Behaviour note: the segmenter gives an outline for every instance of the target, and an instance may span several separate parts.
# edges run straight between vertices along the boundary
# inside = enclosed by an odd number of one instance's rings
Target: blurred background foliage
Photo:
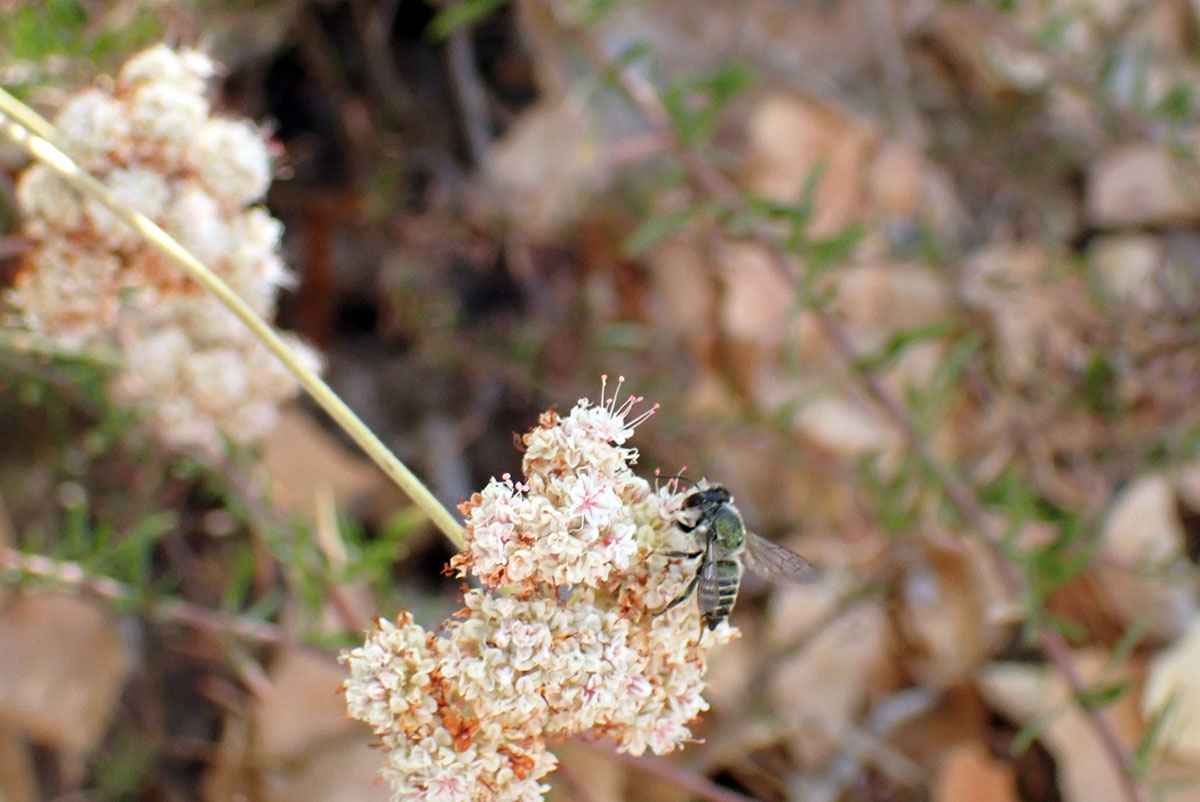
[[[663,408],[637,434],[643,470],[708,476],[730,486],[753,529],[790,545],[824,569],[817,586],[778,590],[748,580],[734,619],[745,636],[716,655],[704,742],[668,759],[627,760],[586,742],[563,745],[554,799],[1024,800],[1200,800],[1200,641],[1195,564],[1200,551],[1200,235],[1196,157],[1197,6],[1182,0],[919,2],[744,0],[740,3],[355,0],[0,2],[0,74],[6,87],[47,113],[154,41],[203,46],[224,66],[214,99],[221,110],[262,122],[279,146],[269,209],[287,225],[285,248],[297,281],[280,319],[324,350],[332,385],[449,506],[520,462],[512,441],[547,407],[593,396],[604,372]],[[427,626],[455,610],[458,583],[440,574],[450,549],[309,405],[299,404],[261,454],[232,454],[220,465],[166,453],[104,399],[106,354],[73,355],[6,327],[0,349],[0,723],[0,799],[385,799],[375,754],[341,707],[336,649],[358,641],[372,618],[406,606]],[[23,247],[11,183],[25,162],[4,149],[1,255],[10,280]]]

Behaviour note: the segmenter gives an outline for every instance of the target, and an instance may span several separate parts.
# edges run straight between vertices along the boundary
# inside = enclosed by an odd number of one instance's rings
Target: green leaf
[[[730,100],[753,83],[753,74],[746,66],[738,64],[732,64],[708,74],[677,83],[667,88],[662,95],[663,102],[678,134],[685,144],[692,147],[707,141],[715,129],[720,117],[720,113]]]
[[[866,233],[866,228],[860,224],[854,223],[831,237],[809,241],[806,254],[810,265],[810,270],[820,273],[846,262],[853,250],[858,244]]]
[[[957,328],[952,322],[942,321],[902,331],[894,335],[879,349],[874,353],[861,356],[858,361],[860,367],[870,370],[884,369],[894,364],[909,346],[929,340],[936,340],[949,334]]]
[[[1126,661],[1148,633],[1150,628],[1148,617],[1143,616],[1132,623],[1126,630],[1117,644],[1113,649],[1106,661],[1106,668],[1111,669],[1120,665]]]
[[[106,526],[101,528],[97,543],[101,556],[98,566],[99,573],[111,576],[134,586],[144,586],[150,579],[154,547],[165,534],[174,530],[178,524],[177,515],[171,511],[161,511],[141,519],[110,548],[104,544],[109,539]]]
[[[1101,413],[1118,411],[1120,405],[1117,396],[1117,373],[1107,358],[1102,354],[1097,353],[1093,355],[1083,375],[1081,389],[1084,405],[1088,410]]]
[[[447,5],[430,22],[427,33],[432,39],[441,40],[447,38],[458,29],[471,25],[505,5],[508,0],[458,0]]]
[[[1196,88],[1191,82],[1181,82],[1171,87],[1157,104],[1156,111],[1179,122],[1190,121],[1194,115],[1196,104]]]
[[[1039,738],[1054,718],[1053,712],[1037,716],[1027,723],[1014,735],[1009,747],[1009,753],[1015,757],[1024,753]]]
[[[624,243],[623,250],[626,256],[636,256],[641,254],[664,239],[672,235],[683,227],[697,215],[699,209],[692,207],[653,217],[644,222]]]
[[[1176,705],[1176,701],[1172,700],[1154,712],[1149,721],[1145,732],[1134,749],[1133,760],[1135,774],[1144,774],[1149,768],[1162,738],[1167,723],[1170,719]]]
[[[1131,682],[1127,680],[1112,683],[1096,685],[1090,688],[1086,688],[1076,694],[1076,700],[1083,709],[1087,711],[1101,710],[1110,706],[1128,692],[1132,686]]]

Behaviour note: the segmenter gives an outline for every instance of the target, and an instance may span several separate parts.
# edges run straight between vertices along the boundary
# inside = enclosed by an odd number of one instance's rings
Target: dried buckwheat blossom
[[[35,244],[26,257],[10,297],[25,325],[79,346],[115,341],[123,346],[128,359],[111,386],[116,401],[142,408],[155,432],[170,445],[219,455],[226,440],[243,445],[260,441],[273,427],[280,403],[297,393],[297,385],[281,365],[220,302],[202,292],[97,200],[81,198],[47,167],[34,164],[20,178],[16,192],[24,214],[24,232]],[[245,121],[213,116],[205,92],[216,67],[205,54],[158,45],[132,57],[121,70],[111,90],[91,88],[67,100],[54,121],[58,144],[126,205],[148,216],[226,281],[261,317],[273,318],[278,290],[289,280],[278,251],[283,226],[255,204],[263,198],[271,179],[271,160],[262,132]],[[317,366],[316,353],[294,339],[289,344],[304,359]]]
[[[686,587],[696,567],[664,555],[693,545],[678,525],[685,496],[673,480],[657,490],[631,471],[638,452],[625,442],[654,410],[629,418],[640,398],[606,398],[603,386],[598,406],[582,399],[565,417],[549,410],[525,437],[523,480],[495,479],[460,507],[466,519],[466,548],[450,562],[460,576],[475,575],[483,587],[466,591],[463,610],[443,624],[438,634],[427,632],[403,612],[394,623],[382,620],[363,646],[344,655],[351,675],[345,686],[349,713],[369,724],[389,751],[386,770],[398,800],[539,800],[546,787],[539,782],[556,764],[546,744],[578,733],[606,737],[627,753],[668,753],[692,737],[687,724],[708,706],[702,696],[707,650],[737,634],[725,621],[712,631],[702,626],[696,604],[684,604],[654,615]]]

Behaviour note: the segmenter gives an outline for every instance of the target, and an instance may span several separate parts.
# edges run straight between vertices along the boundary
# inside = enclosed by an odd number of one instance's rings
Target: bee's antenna
[[[687,466],[682,466],[680,472],[668,478],[668,484],[672,483],[677,484],[684,482],[688,483],[693,487],[697,486],[698,483],[685,475],[684,472],[687,468]]]
[[[681,466],[680,472],[666,477],[667,481],[665,485],[669,488],[679,484],[682,481],[687,482],[694,486],[696,483],[684,475],[682,471],[686,471],[687,466]],[[659,482],[662,477],[661,469],[655,468],[655,474],[656,492],[659,488]]]

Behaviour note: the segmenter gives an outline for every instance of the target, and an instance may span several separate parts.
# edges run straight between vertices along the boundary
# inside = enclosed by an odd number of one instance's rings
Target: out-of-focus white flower
[[[538,782],[555,765],[546,743],[582,733],[607,736],[623,751],[669,753],[692,737],[687,724],[708,706],[702,697],[707,650],[737,633],[724,621],[713,631],[702,626],[696,605],[680,605],[658,616],[654,613],[685,588],[690,578],[678,559],[665,556],[685,536],[676,525],[684,496],[673,482],[657,491],[630,470],[637,451],[623,445],[646,415],[628,418],[638,398],[619,406],[602,392],[598,406],[583,400],[564,418],[549,410],[525,439],[524,479],[495,479],[461,506],[466,519],[466,548],[450,562],[457,571],[476,575],[485,587],[465,593],[463,610],[443,625],[438,636],[423,631],[405,614],[393,625],[384,620],[363,646],[344,655],[352,674],[345,687],[350,714],[370,724],[389,751],[387,771],[399,800],[457,799],[539,800],[544,789]]]
[[[181,91],[198,95],[203,95],[209,80],[216,74],[216,66],[206,55],[194,50],[176,51],[162,43],[146,49],[130,58],[123,66],[118,75],[117,82],[119,90],[124,92],[134,90],[143,85],[162,83],[176,86]]]
[[[57,238],[46,242],[26,256],[23,271],[17,276],[15,285],[9,296],[14,305],[23,310],[26,324],[37,331],[53,332],[67,344],[83,346],[102,338],[118,318],[120,261],[111,254],[95,253],[84,246],[69,240]]]
[[[140,85],[129,95],[128,106],[130,132],[135,145],[135,154],[144,159],[163,158],[175,160],[181,157],[195,132],[206,120],[210,111],[208,102],[202,95],[191,92],[175,84],[163,81],[156,81]]]
[[[120,100],[98,89],[90,89],[66,100],[55,120],[59,143],[65,152],[84,168],[94,173],[109,169],[114,164],[123,164],[130,157],[132,146],[127,108]]]
[[[188,145],[185,160],[209,187],[221,193],[227,202],[241,204],[257,201],[264,195],[270,182],[270,160],[265,142],[260,133],[238,121],[216,118],[205,121]]]
[[[226,442],[254,444],[270,433],[280,403],[297,393],[297,383],[229,310],[203,293],[101,203],[79,197],[48,168],[34,164],[21,176],[16,190],[24,215],[24,234],[34,241],[10,295],[25,324],[76,345],[117,341],[128,350],[128,366],[111,384],[117,402],[142,407],[157,435],[170,444],[218,455]],[[216,68],[205,54],[158,45],[132,57],[120,71],[113,90],[89,89],[66,101],[55,121],[56,138],[66,152],[103,182],[119,201],[153,219],[224,280],[261,316],[273,316],[278,289],[289,281],[278,252],[283,226],[262,209],[247,205],[263,197],[271,178],[270,152],[260,130],[245,121],[211,116],[205,89]],[[293,339],[290,344],[310,366],[320,367],[316,352]]]
[[[45,165],[37,164],[27,169],[19,178],[16,187],[16,197],[27,217],[27,233],[38,236],[50,226],[60,226],[69,230],[80,227],[83,222],[83,206],[80,198],[55,172]],[[31,230],[36,225],[37,231]]]
[[[206,265],[217,265],[233,249],[232,230],[218,201],[198,182],[190,182],[178,187],[162,218],[165,230]]]

